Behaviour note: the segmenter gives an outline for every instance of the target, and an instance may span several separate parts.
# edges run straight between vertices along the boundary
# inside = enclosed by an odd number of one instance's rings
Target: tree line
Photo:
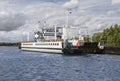
[[[0,46],[17,46],[21,43],[8,43],[2,42],[1,41]]]
[[[100,42],[106,46],[120,46],[120,25],[116,24],[113,26],[111,26],[103,30],[103,32],[99,33],[95,33],[93,36],[93,40],[96,42]]]

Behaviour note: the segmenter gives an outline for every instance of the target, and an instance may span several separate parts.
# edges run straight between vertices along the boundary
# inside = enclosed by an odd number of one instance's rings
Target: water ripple
[[[59,54],[51,54],[36,52],[32,52],[20,51],[18,48],[14,47],[0,47],[0,81],[120,81],[120,76],[119,78],[120,72],[120,56],[116,55],[98,55],[90,54],[78,56],[63,56]]]

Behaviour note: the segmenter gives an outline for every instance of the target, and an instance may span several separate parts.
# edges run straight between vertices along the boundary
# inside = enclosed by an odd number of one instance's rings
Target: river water
[[[116,55],[98,55],[91,54],[76,56],[64,56],[60,54],[52,54],[36,52],[32,52],[22,51],[20,50],[16,47],[0,47],[0,81],[120,81],[120,56]]]

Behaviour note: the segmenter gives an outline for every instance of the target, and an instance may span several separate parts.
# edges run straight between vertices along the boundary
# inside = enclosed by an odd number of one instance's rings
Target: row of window
[[[32,44],[22,44],[25,45],[34,45]]]
[[[34,44],[37,45],[59,45],[59,43],[40,43],[38,44]]]
[[[40,43],[38,44],[34,44],[37,45],[59,45],[59,43]],[[32,44],[22,44],[25,45],[34,45]]]

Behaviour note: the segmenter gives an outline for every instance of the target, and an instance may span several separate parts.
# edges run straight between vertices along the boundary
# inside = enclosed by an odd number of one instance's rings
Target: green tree
[[[110,46],[120,46],[120,25],[116,24],[113,26],[111,26],[105,29],[104,30],[102,33],[97,33],[93,35],[93,37],[94,41],[99,42],[104,42],[105,45]]]

